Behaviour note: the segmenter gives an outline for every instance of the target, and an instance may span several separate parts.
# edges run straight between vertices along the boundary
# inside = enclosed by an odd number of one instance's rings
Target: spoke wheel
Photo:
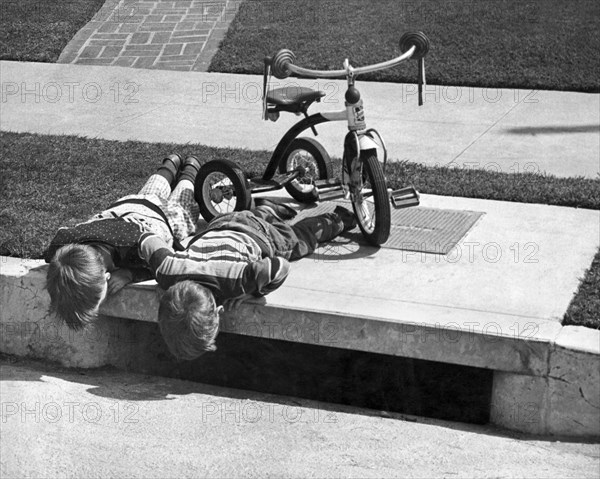
[[[327,152],[319,142],[311,138],[297,138],[290,145],[279,164],[279,169],[280,173],[284,173],[292,171],[301,166],[305,171],[302,177],[297,178],[286,185],[286,189],[291,196],[296,200],[303,203],[309,203],[317,201],[318,197],[317,190],[314,183],[316,180],[329,179],[332,173],[331,161]]]
[[[385,243],[389,239],[391,223],[391,213],[386,184],[382,169],[374,150],[361,151],[360,163],[362,170],[362,184],[353,197],[352,204],[360,228],[365,238],[371,245],[378,246]]]
[[[199,171],[195,182],[194,195],[203,218],[208,221],[219,215],[236,211],[241,211],[249,208],[251,198],[246,187],[246,179],[242,170],[233,162],[226,160],[214,160],[204,164]]]

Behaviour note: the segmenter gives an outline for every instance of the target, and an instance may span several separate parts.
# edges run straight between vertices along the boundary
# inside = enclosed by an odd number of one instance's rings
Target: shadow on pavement
[[[419,417],[409,414],[354,407],[342,404],[326,403],[295,397],[287,397],[270,393],[236,389],[189,381],[179,381],[161,377],[125,372],[112,367],[89,369],[64,368],[58,365],[40,361],[13,357],[0,353],[0,377],[2,381],[37,381],[46,382],[49,378],[86,385],[86,393],[105,398],[123,401],[150,401],[175,400],[177,396],[182,396],[195,394],[210,396],[209,400],[230,402],[237,401],[259,401],[270,405],[312,409],[317,411],[325,421],[328,414],[333,424],[337,421],[336,414],[358,414],[370,417],[381,417],[393,421],[418,423],[438,426],[460,431],[521,440],[550,441],[558,441],[580,443],[595,443],[591,440],[571,439],[563,437],[542,437],[499,429],[488,424],[478,425],[433,418]],[[189,366],[194,367],[193,361]]]
[[[518,127],[507,129],[506,131],[513,134],[527,135],[546,134],[578,133],[600,132],[600,125],[577,125],[573,126],[558,126],[536,127]]]

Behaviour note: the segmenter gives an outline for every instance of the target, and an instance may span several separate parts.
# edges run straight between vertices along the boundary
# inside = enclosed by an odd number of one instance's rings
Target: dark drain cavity
[[[492,387],[492,371],[478,368],[303,344],[222,333],[218,340],[218,350],[193,361],[179,364],[175,372],[178,378],[221,386],[303,398],[326,402],[462,422],[484,424],[488,422]]]

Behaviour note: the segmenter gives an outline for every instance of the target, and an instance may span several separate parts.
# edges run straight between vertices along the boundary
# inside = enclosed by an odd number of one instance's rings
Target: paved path
[[[78,371],[58,369],[36,362],[9,363],[1,362],[2,397],[1,472],[2,477],[292,477],[343,477],[552,478],[598,478],[600,445],[539,440],[512,433],[505,434],[491,427],[475,426],[378,412],[293,398],[222,388],[184,381],[105,370]]]
[[[58,62],[92,65],[107,65],[144,68],[191,71],[207,71],[209,64],[237,11],[242,0],[108,0],[91,21],[78,32],[63,51]]]
[[[100,66],[13,62],[2,61],[0,65],[2,92],[0,129],[7,131],[77,135],[123,141],[132,140],[155,142],[197,143],[212,146],[272,150],[287,129],[299,119],[295,115],[283,114],[276,123],[261,121],[262,76],[196,72],[182,72]],[[565,92],[428,86],[424,105],[418,108],[415,85],[387,83],[361,82],[359,86],[365,102],[368,126],[377,128],[385,138],[392,160],[406,160],[431,166],[442,165],[467,169],[483,169],[500,172],[545,172],[563,177],[580,176],[600,178],[600,94]],[[305,85],[322,90],[327,94],[322,103],[311,107],[311,112],[340,110],[343,106],[345,89],[343,81],[291,79],[285,82],[279,81],[275,86]],[[318,126],[318,139],[332,156],[340,157],[345,125],[333,122]]]

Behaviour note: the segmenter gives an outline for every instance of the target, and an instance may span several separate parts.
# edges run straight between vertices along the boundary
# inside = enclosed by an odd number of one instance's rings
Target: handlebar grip
[[[425,34],[421,32],[406,32],[400,39],[400,48],[403,53],[409,50],[413,46],[415,46],[415,51],[411,58],[418,60],[425,57],[429,50],[430,44],[429,40]]]
[[[290,76],[291,72],[288,66],[290,63],[293,64],[295,63],[295,56],[293,52],[287,49],[282,49],[275,54],[272,58],[271,66],[271,70],[274,76],[279,79],[284,79]]]

